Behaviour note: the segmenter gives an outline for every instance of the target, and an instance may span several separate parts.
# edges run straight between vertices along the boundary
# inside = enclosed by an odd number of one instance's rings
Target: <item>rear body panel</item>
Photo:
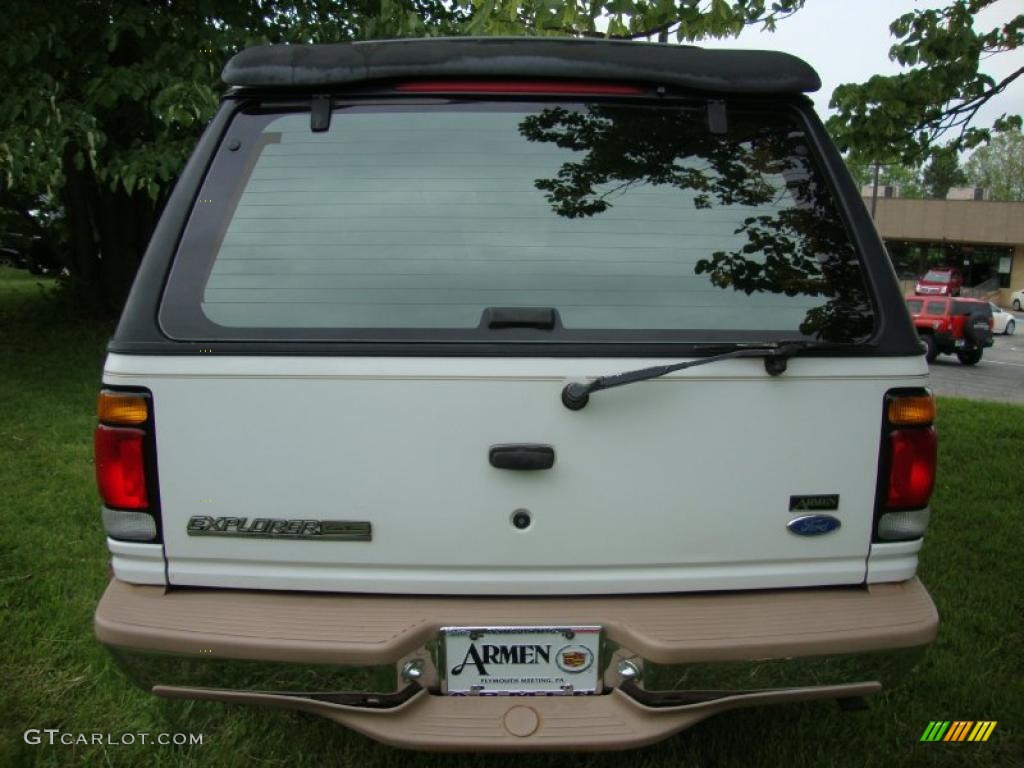
[[[589,359],[279,358],[172,358],[111,355],[107,360],[105,383],[150,388],[156,412],[164,543],[170,584],[266,589],[465,594],[547,594],[736,589],[862,583],[871,539],[883,395],[889,388],[920,386],[926,373],[922,359],[795,359],[783,379],[768,377],[760,360],[729,361],[599,395],[583,414],[565,410],[558,395],[566,381],[643,366],[657,361]],[[188,535],[187,526],[192,517],[367,521],[372,527],[371,542]],[[790,496],[837,494],[840,529],[823,536],[798,536],[786,527],[802,511],[790,509]],[[487,463],[490,445],[537,442],[553,446],[557,458],[551,470],[525,472],[496,469]],[[511,525],[513,512],[524,509],[533,517],[528,530]]]
[[[248,89],[228,97],[169,203],[110,349],[104,384],[147,389],[152,395],[163,551],[169,585],[418,594],[533,595],[695,591],[864,584],[875,518],[884,398],[889,389],[922,387],[927,371],[889,262],[837,154],[803,96],[706,96],[649,87],[636,97],[405,95],[400,84],[338,86],[314,129],[308,96]],[[565,384],[709,354],[693,345],[777,342],[795,338],[838,342],[844,350],[797,356],[782,376],[769,376],[761,359],[730,360],[597,394],[583,412],[569,411],[559,398]],[[550,445],[557,459],[549,470],[521,471],[491,467],[490,448],[510,444]],[[554,327],[489,328],[487,319],[502,308],[550,311]],[[370,531],[362,540],[268,534],[328,529]],[[834,497],[834,504],[801,508],[794,497]]]

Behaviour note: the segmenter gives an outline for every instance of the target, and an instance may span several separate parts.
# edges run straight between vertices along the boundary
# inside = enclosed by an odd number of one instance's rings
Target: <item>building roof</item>
[[[1024,245],[1024,202],[890,198],[879,197],[876,201],[876,227],[885,239],[940,242],[944,241],[1002,245]],[[871,203],[870,196],[864,196],[865,203],[870,209]]]
[[[221,75],[227,85],[248,88],[304,88],[343,85],[395,79],[451,77],[518,77],[650,82],[703,92],[779,95],[817,91],[821,84],[817,73],[804,61],[788,54],[771,51],[704,49],[690,46],[595,39],[470,37],[412,39],[314,45],[268,45],[249,48],[230,58]]]

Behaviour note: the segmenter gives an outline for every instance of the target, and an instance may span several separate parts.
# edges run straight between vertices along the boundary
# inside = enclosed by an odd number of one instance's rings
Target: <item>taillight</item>
[[[137,510],[148,508],[144,452],[145,433],[140,429],[108,427],[101,424],[95,430],[95,455],[97,482],[102,500],[107,507]]]
[[[95,466],[98,490],[104,506],[103,521],[107,532],[112,538],[142,541],[156,541],[158,534],[155,501],[152,497],[154,465],[152,461],[152,435],[153,425],[151,399],[148,392],[129,392],[102,390],[97,403],[98,424],[94,434]]]
[[[926,429],[898,429],[889,434],[890,460],[889,477],[885,508],[889,510],[918,509],[927,506],[934,487],[937,448],[936,433],[933,426]]]
[[[928,505],[934,488],[937,462],[937,437],[934,425],[935,411],[934,397],[926,390],[893,390],[886,395],[880,463],[880,480],[878,510],[876,517],[875,538],[879,540],[905,540],[919,538],[924,534],[930,516]]]

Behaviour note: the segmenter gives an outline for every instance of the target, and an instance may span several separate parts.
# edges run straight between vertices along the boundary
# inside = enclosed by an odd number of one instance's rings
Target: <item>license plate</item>
[[[450,694],[559,694],[592,693],[597,691],[599,668],[598,659],[601,628],[596,626],[570,627],[447,627],[442,629],[445,659],[445,690]]]
[[[965,346],[966,344],[965,340],[961,339],[956,339],[955,342],[954,346],[957,348],[961,348]]]

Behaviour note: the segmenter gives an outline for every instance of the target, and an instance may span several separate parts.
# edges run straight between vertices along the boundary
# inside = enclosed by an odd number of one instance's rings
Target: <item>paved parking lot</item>
[[[985,350],[982,360],[974,367],[961,365],[955,356],[940,355],[930,367],[930,385],[936,394],[1014,403],[1024,403],[1024,313],[1017,313],[1017,333],[1013,336],[996,335],[994,346]]]

